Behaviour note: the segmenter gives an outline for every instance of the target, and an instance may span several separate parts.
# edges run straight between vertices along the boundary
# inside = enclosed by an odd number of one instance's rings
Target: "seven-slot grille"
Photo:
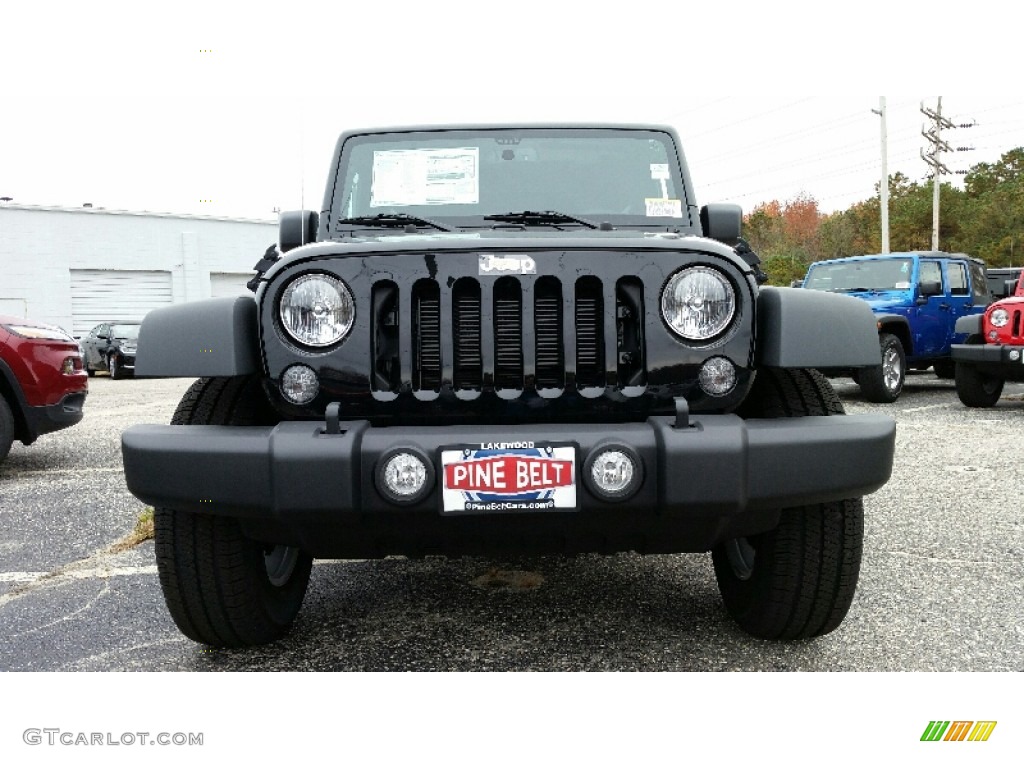
[[[371,292],[373,383],[374,390],[400,392],[405,380],[414,391],[437,392],[446,381],[453,389],[465,391],[537,389],[542,395],[555,396],[565,389],[643,386],[646,382],[643,319],[643,286],[636,277],[624,277],[608,286],[595,276],[585,276],[570,284],[551,276],[506,276],[493,280],[464,277],[450,285],[429,279],[418,280],[406,294],[392,281],[377,282]],[[412,355],[410,360],[400,360],[402,324],[408,324]]]

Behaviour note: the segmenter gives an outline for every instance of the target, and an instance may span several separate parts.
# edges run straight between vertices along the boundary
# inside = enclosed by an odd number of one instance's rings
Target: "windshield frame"
[[[443,142],[442,147],[479,144],[486,140],[522,138],[527,133],[531,138],[602,139],[624,138],[656,140],[664,145],[669,187],[679,201],[680,216],[648,216],[644,213],[605,213],[553,207],[540,194],[533,205],[494,210],[484,209],[465,214],[451,213],[459,209],[454,205],[418,205],[396,206],[394,210],[437,221],[456,230],[582,229],[586,227],[574,223],[505,222],[483,219],[487,215],[501,215],[530,210],[556,209],[576,218],[608,223],[617,228],[637,228],[659,231],[667,230],[690,234],[701,234],[692,187],[678,140],[672,129],[655,126],[545,126],[523,125],[435,127],[379,130],[343,134],[335,148],[334,179],[326,191],[320,219],[320,238],[333,239],[356,230],[364,232],[365,228],[338,225],[339,220],[352,217],[351,206],[346,204],[348,190],[346,186],[352,159],[357,151],[369,145],[380,145],[385,152],[388,142],[407,147],[411,141],[420,147],[430,147],[432,143]],[[402,230],[378,228],[376,234],[402,234]],[[366,215],[367,211],[354,210],[355,216]]]

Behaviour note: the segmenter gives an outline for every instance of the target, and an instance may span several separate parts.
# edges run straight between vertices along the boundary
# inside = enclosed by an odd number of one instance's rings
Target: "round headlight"
[[[676,273],[667,283],[661,297],[662,314],[666,322],[673,331],[685,339],[697,341],[706,341],[722,333],[728,326],[735,314],[736,304],[735,292],[730,282],[719,271],[706,267],[691,267]]]
[[[351,292],[341,280],[322,274],[306,274],[292,281],[283,292],[280,303],[279,314],[282,326],[293,339],[301,344],[314,347],[324,347],[337,343],[346,336],[353,324],[355,308]]]
[[[995,327],[1003,327],[1007,325],[1009,321],[1009,314],[1007,310],[1003,308],[997,308],[990,314],[990,322]]]

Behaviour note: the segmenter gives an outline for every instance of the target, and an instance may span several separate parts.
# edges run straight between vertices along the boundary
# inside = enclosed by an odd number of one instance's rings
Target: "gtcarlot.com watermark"
[[[24,743],[31,746],[190,746],[204,746],[204,733],[162,732],[145,732],[141,731],[116,733],[103,732],[68,731],[58,728],[27,728],[22,735]]]

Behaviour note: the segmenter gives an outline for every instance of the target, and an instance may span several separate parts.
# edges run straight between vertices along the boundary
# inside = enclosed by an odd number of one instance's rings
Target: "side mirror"
[[[1019,280],[1007,280],[1004,284],[1004,292],[1006,296],[1011,296],[1015,294],[1017,289],[1018,284]]]
[[[924,281],[919,284],[919,295],[922,297],[927,297],[939,295],[943,294],[941,282],[937,281]]]
[[[739,205],[722,203],[707,205],[701,208],[700,213],[701,226],[705,236],[733,246],[740,237],[742,222],[742,210]]]
[[[284,253],[292,249],[315,241],[319,218],[317,212],[306,210],[281,212],[279,220],[279,250]]]

